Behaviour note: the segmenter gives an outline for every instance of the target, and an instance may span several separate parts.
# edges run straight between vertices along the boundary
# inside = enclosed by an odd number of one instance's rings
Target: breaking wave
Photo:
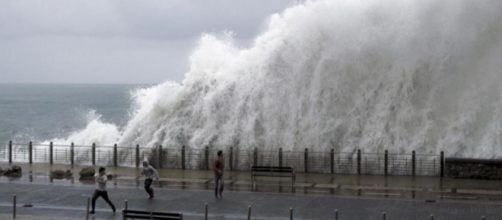
[[[98,117],[91,117],[86,128],[56,142],[87,144],[93,143],[131,145],[135,144],[173,146],[187,145],[196,148],[206,146],[238,146],[242,148],[255,147],[269,149],[281,147],[287,150],[310,148],[316,151],[334,147],[337,151],[353,152],[357,147],[369,152],[378,152],[387,149],[396,152],[418,151],[422,153],[436,153],[443,149],[447,155],[485,157],[502,157],[502,61],[502,1],[435,0],[383,1],[326,0],[322,1],[308,1],[271,16],[265,31],[254,39],[252,46],[240,47],[234,42],[232,33],[205,34],[200,38],[197,48],[190,57],[190,67],[182,83],[168,82],[148,88],[140,89],[134,93],[134,113],[126,126],[121,128],[101,122]]]

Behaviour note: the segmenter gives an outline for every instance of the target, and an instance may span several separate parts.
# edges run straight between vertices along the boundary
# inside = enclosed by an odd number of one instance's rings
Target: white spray
[[[386,149],[396,152],[436,153],[443,149],[448,155],[484,157],[502,157],[502,61],[502,1],[492,0],[471,1],[467,0],[419,0],[399,1],[375,0],[363,1],[343,0],[307,1],[270,17],[267,29],[247,48],[240,48],[234,44],[231,33],[221,36],[203,35],[190,59],[190,69],[182,83],[169,82],[135,92],[135,112],[125,128],[117,129],[96,120],[94,126],[107,126],[102,132],[93,132],[87,129],[61,141],[73,141],[71,137],[85,137],[80,144],[89,144],[94,141],[117,142],[121,145],[152,145],[202,147],[208,145],[212,147],[238,146],[242,148],[279,148],[298,150],[307,147],[317,151],[334,148],[338,151],[352,152],[359,147],[366,152],[379,152]]]

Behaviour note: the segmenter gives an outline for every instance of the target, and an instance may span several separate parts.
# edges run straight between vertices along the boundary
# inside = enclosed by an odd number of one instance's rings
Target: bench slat
[[[146,214],[150,215],[150,214],[154,215],[169,216],[178,216],[182,214],[177,213],[173,213],[157,212],[142,211],[136,210],[124,210],[124,213],[127,214],[131,213],[132,214]]]
[[[256,176],[283,177],[294,177],[295,176],[294,171],[292,167],[282,167],[262,166],[252,166],[251,173],[252,176]]]
[[[172,213],[158,212],[154,212],[135,210],[131,210],[127,209],[129,210],[123,210],[123,217],[126,218],[149,219],[170,220],[174,220],[183,219],[183,215],[179,213]]]
[[[134,214],[136,215],[127,215],[123,216],[127,219],[129,218],[136,219],[148,219],[165,220],[182,220],[182,217],[178,217],[160,216],[156,216],[144,215],[140,215]]]

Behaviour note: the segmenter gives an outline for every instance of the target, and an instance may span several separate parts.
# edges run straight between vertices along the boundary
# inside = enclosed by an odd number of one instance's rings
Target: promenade
[[[387,219],[430,219],[430,215],[434,214],[434,219],[479,219],[484,216],[488,219],[498,219],[502,214],[502,181],[461,180],[433,177],[332,175],[326,174],[299,174],[294,191],[287,179],[280,180],[268,178],[259,179],[257,188],[251,187],[249,173],[243,172],[226,172],[226,189],[223,200],[216,200],[213,194],[212,175],[210,171],[161,170],[161,181],[155,185],[156,198],[149,201],[143,189],[141,179],[135,179],[140,170],[133,168],[108,168],[108,172],[116,174],[116,178],[108,184],[111,199],[120,210],[124,207],[124,200],[129,200],[129,208],[147,210],[181,212],[188,219],[204,219],[204,204],[208,204],[208,219],[247,219],[248,206],[252,204],[252,219],[289,219],[289,207],[293,208],[294,219],[334,219],[335,208],[339,210],[339,219],[382,219],[382,212],[386,212]],[[19,179],[10,179],[0,176],[0,219],[10,219],[12,215],[12,195],[17,194],[17,213],[20,219],[85,219],[87,198],[92,195],[95,186],[77,181],[79,166],[73,169],[77,179],[65,180],[51,180],[47,175],[50,169],[64,169],[70,167],[62,165],[49,166],[39,164],[34,166],[23,165],[23,176]],[[113,213],[102,200],[97,200],[97,214],[91,215],[91,219],[121,219],[120,213]],[[4,169],[8,164],[0,164]]]

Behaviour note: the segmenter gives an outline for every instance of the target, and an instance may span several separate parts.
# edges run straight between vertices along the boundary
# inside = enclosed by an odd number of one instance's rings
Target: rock
[[[94,179],[95,171],[93,167],[85,167],[79,172],[80,178],[80,180],[92,180]]]
[[[69,179],[73,177],[73,174],[71,170],[66,170],[65,175],[64,174],[65,178]]]
[[[68,179],[72,178],[73,174],[72,174],[71,170],[65,170],[67,171],[59,170],[53,170],[55,171],[51,171],[50,176],[51,178],[56,179],[61,179],[65,178]]]
[[[61,170],[53,170],[55,171],[51,171],[50,176],[51,178],[56,179],[63,179],[65,176],[65,171]]]
[[[115,174],[107,174],[107,180],[112,180],[113,178],[117,178],[117,175]]]
[[[7,169],[4,173],[5,176],[12,177],[21,177],[22,175],[22,168],[19,166],[15,165],[13,166],[9,169]]]

